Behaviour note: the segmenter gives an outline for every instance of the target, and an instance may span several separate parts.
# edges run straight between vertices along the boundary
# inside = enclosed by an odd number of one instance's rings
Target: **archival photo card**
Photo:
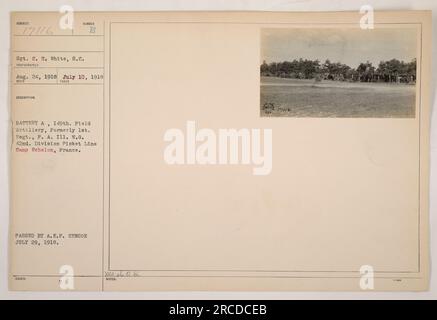
[[[11,208],[9,234],[9,291],[244,291],[426,291],[430,285],[429,198],[431,63],[431,11],[377,12],[373,29],[360,29],[361,13],[357,12],[75,12],[72,30],[59,27],[66,17],[58,12],[16,12],[11,14],[10,143]]]

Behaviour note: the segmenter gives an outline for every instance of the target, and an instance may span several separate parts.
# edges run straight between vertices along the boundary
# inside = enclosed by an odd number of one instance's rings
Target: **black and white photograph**
[[[267,28],[261,30],[260,99],[260,113],[262,117],[306,117],[377,118],[415,118],[417,75],[417,28],[413,27],[392,28],[375,26],[375,29],[345,28]]]

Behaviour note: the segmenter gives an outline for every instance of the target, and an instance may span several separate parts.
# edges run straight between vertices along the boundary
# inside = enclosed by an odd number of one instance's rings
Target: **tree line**
[[[264,60],[260,67],[260,72],[261,76],[269,76],[286,78],[305,79],[315,79],[316,81],[327,80],[347,81],[368,82],[406,83],[415,83],[416,79],[416,59],[406,62],[395,59],[379,62],[377,67],[373,66],[371,62],[368,61],[360,63],[355,69],[339,62],[331,62],[328,58],[323,64],[318,60],[300,59],[291,61],[275,62],[268,63]]]

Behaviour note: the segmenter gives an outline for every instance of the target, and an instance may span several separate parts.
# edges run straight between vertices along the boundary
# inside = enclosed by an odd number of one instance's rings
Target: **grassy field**
[[[271,77],[261,77],[261,104],[261,116],[274,117],[349,117],[382,118],[390,117],[401,118],[415,117],[415,85],[399,84],[373,83],[345,82],[326,80],[319,82],[312,80],[286,79]]]

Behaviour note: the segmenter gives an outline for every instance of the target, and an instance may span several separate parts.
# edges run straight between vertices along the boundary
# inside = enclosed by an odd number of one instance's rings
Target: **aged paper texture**
[[[363,29],[359,12],[294,13],[252,12],[74,12],[71,17],[57,12],[16,12],[11,15],[11,162],[10,289],[45,291],[70,290],[349,290],[413,291],[427,290],[429,278],[428,235],[429,118],[431,47],[431,13],[423,11],[376,12],[373,28]]]

